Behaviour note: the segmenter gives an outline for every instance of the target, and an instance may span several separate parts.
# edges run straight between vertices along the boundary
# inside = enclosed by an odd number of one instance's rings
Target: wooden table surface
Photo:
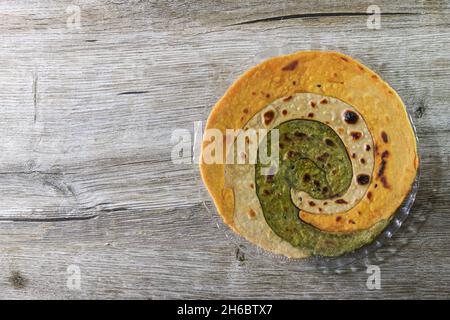
[[[448,1],[375,1],[381,10],[381,29],[368,29],[366,9],[374,1],[293,1],[268,3],[264,1],[93,1],[20,0],[0,2],[0,298],[146,298],[450,298],[450,129],[450,6]],[[411,216],[393,239],[393,245],[381,250],[369,262],[381,268],[381,290],[368,290],[364,261],[348,272],[325,272],[295,264],[282,264],[262,256],[249,255],[244,247],[229,241],[221,230],[217,230],[203,203],[210,198],[198,189],[194,164],[175,165],[171,160],[171,133],[175,128],[193,131],[193,121],[205,120],[212,105],[231,78],[246,69],[249,60],[271,48],[288,46],[300,51],[316,45],[330,47],[358,57],[383,75],[405,101],[416,125],[420,142],[422,173],[420,188]]]

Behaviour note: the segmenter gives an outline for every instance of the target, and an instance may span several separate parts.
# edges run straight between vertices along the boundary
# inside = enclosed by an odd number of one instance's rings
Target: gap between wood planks
[[[296,19],[314,18],[327,17],[344,17],[363,16],[367,16],[372,15],[372,13],[360,12],[330,12],[328,13],[316,13],[300,14],[284,15],[271,17],[252,20],[245,21],[228,25],[225,27],[235,26],[265,22],[278,21]],[[381,16],[395,16],[399,15],[408,16],[420,15],[422,13],[412,12],[386,12],[384,13],[380,13]]]
[[[97,218],[100,215],[91,215],[87,216],[75,216],[65,217],[43,218],[12,218],[14,217],[6,218],[0,218],[0,222],[37,222],[41,223],[46,222],[61,222],[74,221],[78,221],[89,220]]]

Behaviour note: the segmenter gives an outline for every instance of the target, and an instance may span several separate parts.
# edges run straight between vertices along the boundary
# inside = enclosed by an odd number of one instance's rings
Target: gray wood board
[[[371,30],[366,27],[368,1],[306,1],[300,2],[214,1],[40,1],[5,1],[0,4],[0,204],[0,298],[401,298],[450,298],[449,174],[450,164],[450,52],[449,3],[445,1],[401,2],[377,1],[382,13],[380,30]],[[381,266],[382,289],[371,291],[366,287],[367,275],[363,267],[342,274],[317,270],[295,264],[283,264],[263,256],[249,255],[246,249],[228,240],[201,203],[209,199],[203,190],[199,191],[194,165],[174,165],[171,160],[171,133],[176,128],[192,130],[194,121],[205,120],[213,103],[225,90],[230,81],[249,66],[252,58],[277,47],[307,49],[317,45],[335,48],[359,58],[382,75],[399,93],[405,101],[417,127],[420,144],[422,179],[417,199],[406,225],[394,236],[393,245],[382,250],[369,262]],[[67,267],[77,265],[81,273],[81,290],[70,290]],[[71,28],[73,8],[66,11],[70,3],[80,7],[80,28]]]

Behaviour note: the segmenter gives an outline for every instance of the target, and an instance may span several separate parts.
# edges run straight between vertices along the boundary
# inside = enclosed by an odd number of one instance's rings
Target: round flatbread
[[[236,81],[214,107],[209,117],[202,146],[201,175],[223,220],[234,230],[252,242],[272,252],[298,258],[313,255],[335,256],[351,251],[372,241],[385,227],[410,190],[418,167],[415,136],[402,101],[392,88],[371,70],[349,57],[339,53],[309,51],[270,59],[249,70]],[[277,135],[277,164],[264,166],[260,158],[253,162],[255,156],[249,148],[257,149],[258,158],[263,146],[271,144],[275,130]],[[205,156],[212,153],[225,161],[205,161]],[[239,151],[240,141],[245,151]]]

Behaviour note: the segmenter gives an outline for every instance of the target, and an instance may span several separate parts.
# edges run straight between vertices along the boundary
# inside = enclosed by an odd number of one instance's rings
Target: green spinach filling
[[[381,222],[369,229],[350,233],[332,233],[322,231],[300,220],[299,215],[299,210],[291,200],[291,189],[308,193],[313,198],[323,200],[337,197],[347,190],[353,177],[352,166],[345,147],[338,135],[328,126],[318,121],[297,119],[284,122],[274,129],[279,129],[279,167],[274,175],[263,175],[261,171],[263,165],[258,160],[255,170],[256,191],[267,223],[276,234],[296,247],[300,247],[314,254],[329,256],[339,255],[355,249],[372,240],[385,226],[385,222]],[[267,146],[271,146],[271,137],[270,132],[263,141]]]

